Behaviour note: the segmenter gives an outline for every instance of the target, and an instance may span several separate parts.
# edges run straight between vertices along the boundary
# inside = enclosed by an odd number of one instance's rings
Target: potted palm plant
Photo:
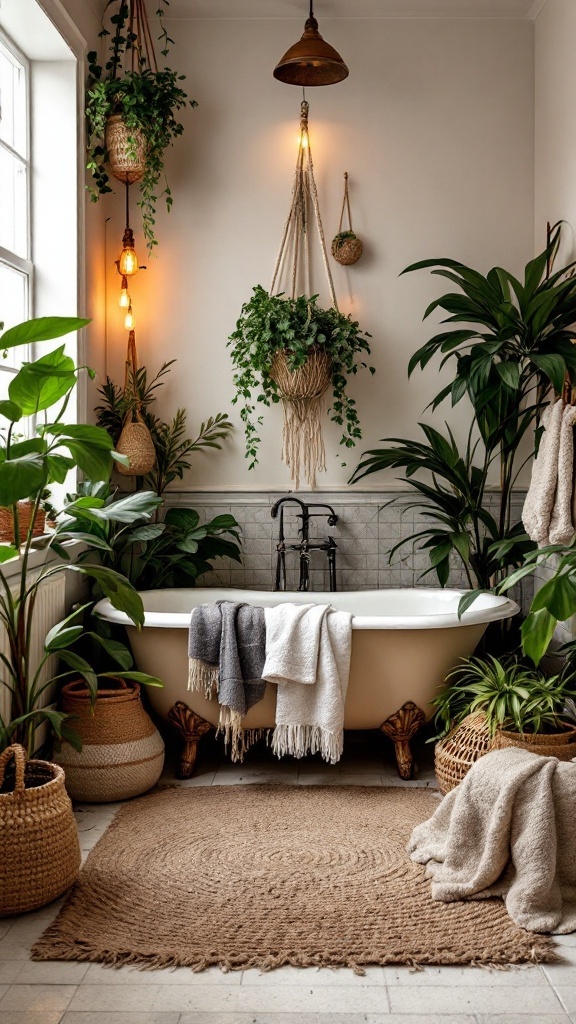
[[[178,117],[183,108],[197,106],[196,101],[190,100],[181,85],[184,77],[168,67],[158,68],[148,22],[144,0],[108,0],[107,7],[112,28],[103,28],[100,35],[109,39],[109,55],[103,66],[96,51],[89,52],[86,109],[88,145],[87,166],[95,182],[90,195],[95,202],[101,195],[112,191],[109,174],[111,156],[113,161],[112,174],[127,185],[140,181],[140,202],[144,233],[149,251],[157,244],[154,232],[156,202],[163,195],[168,211],[173,203],[169,184],[160,185],[163,174],[165,149],[185,130]],[[160,23],[161,56],[166,57],[171,41],[161,21],[170,0],[159,0],[156,13]]]
[[[66,525],[74,519],[75,507],[69,508],[69,520],[61,522],[53,533],[35,539],[35,529],[46,488],[55,483],[62,484],[71,468],[107,480],[117,455],[107,431],[95,426],[66,423],[64,417],[68,399],[77,382],[79,372],[63,345],[24,366],[11,380],[7,399],[0,402],[0,490],[0,506],[11,508],[15,537],[22,537],[22,543],[0,543],[0,616],[7,638],[7,653],[1,656],[1,681],[8,694],[8,717],[0,719],[0,751],[14,742],[33,752],[37,727],[46,721],[58,736],[76,740],[63,714],[44,704],[44,697],[57,680],[72,675],[83,677],[95,698],[99,681],[91,665],[72,648],[86,630],[69,618],[49,630],[39,664],[33,662],[32,637],[37,599],[45,582],[62,573],[77,573],[96,581],[117,608],[125,610],[135,624],[143,624],[143,601],[123,574],[101,565],[72,562],[65,542],[79,540],[90,549],[101,548],[101,541],[86,530],[72,534]],[[57,338],[88,324],[86,319],[49,317],[29,321],[11,328],[0,337],[0,348],[5,349]],[[39,413],[35,435],[24,440],[12,441],[16,424]],[[100,644],[121,668],[113,675],[135,676],[122,668],[124,653],[104,639]],[[130,522],[141,511],[142,499],[133,494],[130,505],[115,513]],[[54,654],[66,665],[66,671],[47,679],[45,667]],[[20,520],[20,501],[27,501],[31,508],[23,538]],[[85,522],[99,513],[80,502]],[[136,681],[159,684],[159,680],[136,673]],[[30,571],[33,553],[35,559],[33,575]]]

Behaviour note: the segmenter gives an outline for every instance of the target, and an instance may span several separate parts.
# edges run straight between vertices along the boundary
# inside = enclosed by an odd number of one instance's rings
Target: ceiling
[[[547,0],[315,0],[314,9],[316,16],[321,23],[331,19],[366,19],[430,17],[499,18],[534,18]],[[288,19],[305,20],[308,12],[308,0],[170,0],[168,17],[183,19]]]

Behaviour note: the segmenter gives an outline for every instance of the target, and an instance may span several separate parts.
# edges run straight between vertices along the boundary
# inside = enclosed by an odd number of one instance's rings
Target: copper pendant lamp
[[[275,68],[273,73],[275,78],[287,84],[305,87],[310,86],[322,86],[334,84],[343,80],[348,76],[349,71],[340,54],[322,38],[318,30],[318,25],[313,12],[313,0],[311,0],[309,16],[305,24],[305,30],[300,40],[288,49]]]

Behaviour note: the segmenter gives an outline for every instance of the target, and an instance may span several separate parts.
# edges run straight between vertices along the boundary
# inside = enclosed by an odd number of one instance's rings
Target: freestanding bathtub
[[[180,777],[189,777],[193,772],[198,739],[218,722],[218,702],[187,690],[187,641],[191,611],[196,606],[221,600],[234,600],[270,607],[281,602],[326,603],[353,614],[352,654],[344,727],[358,730],[379,728],[394,741],[400,776],[411,779],[414,765],[409,740],[433,713],[430,701],[460,658],[471,655],[489,623],[511,617],[520,609],[511,599],[488,594],[480,596],[459,621],[457,610],[462,591],[435,588],[395,589],[334,593],[322,592],[300,593],[198,588],[141,592],[146,617],[143,629],[136,629],[125,614],[114,609],[108,599],[98,602],[95,612],[103,618],[127,626],[138,669],[161,677],[165,687],[148,689],[153,708],[179,728],[186,742],[180,765]],[[273,728],[275,717],[275,686],[268,683],[263,700],[250,710],[244,721],[246,729]]]

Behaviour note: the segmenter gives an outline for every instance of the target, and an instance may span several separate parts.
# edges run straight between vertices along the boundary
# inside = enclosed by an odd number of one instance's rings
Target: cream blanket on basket
[[[415,828],[407,848],[413,860],[426,865],[426,875],[432,879],[432,898],[443,902],[498,896],[503,897],[508,913],[516,924],[530,931],[568,933],[576,930],[576,761],[560,762],[555,758],[536,755],[519,748],[508,748],[491,752],[478,760],[460,785],[445,796],[432,818]]]
[[[266,657],[262,678],[277,684],[276,724],[272,739],[272,748],[278,757],[288,754],[299,757],[319,751],[325,760],[335,764],[339,760],[343,747],[344,708],[350,667],[352,617],[350,613],[337,611],[326,605],[285,603],[265,610],[266,636]]]

